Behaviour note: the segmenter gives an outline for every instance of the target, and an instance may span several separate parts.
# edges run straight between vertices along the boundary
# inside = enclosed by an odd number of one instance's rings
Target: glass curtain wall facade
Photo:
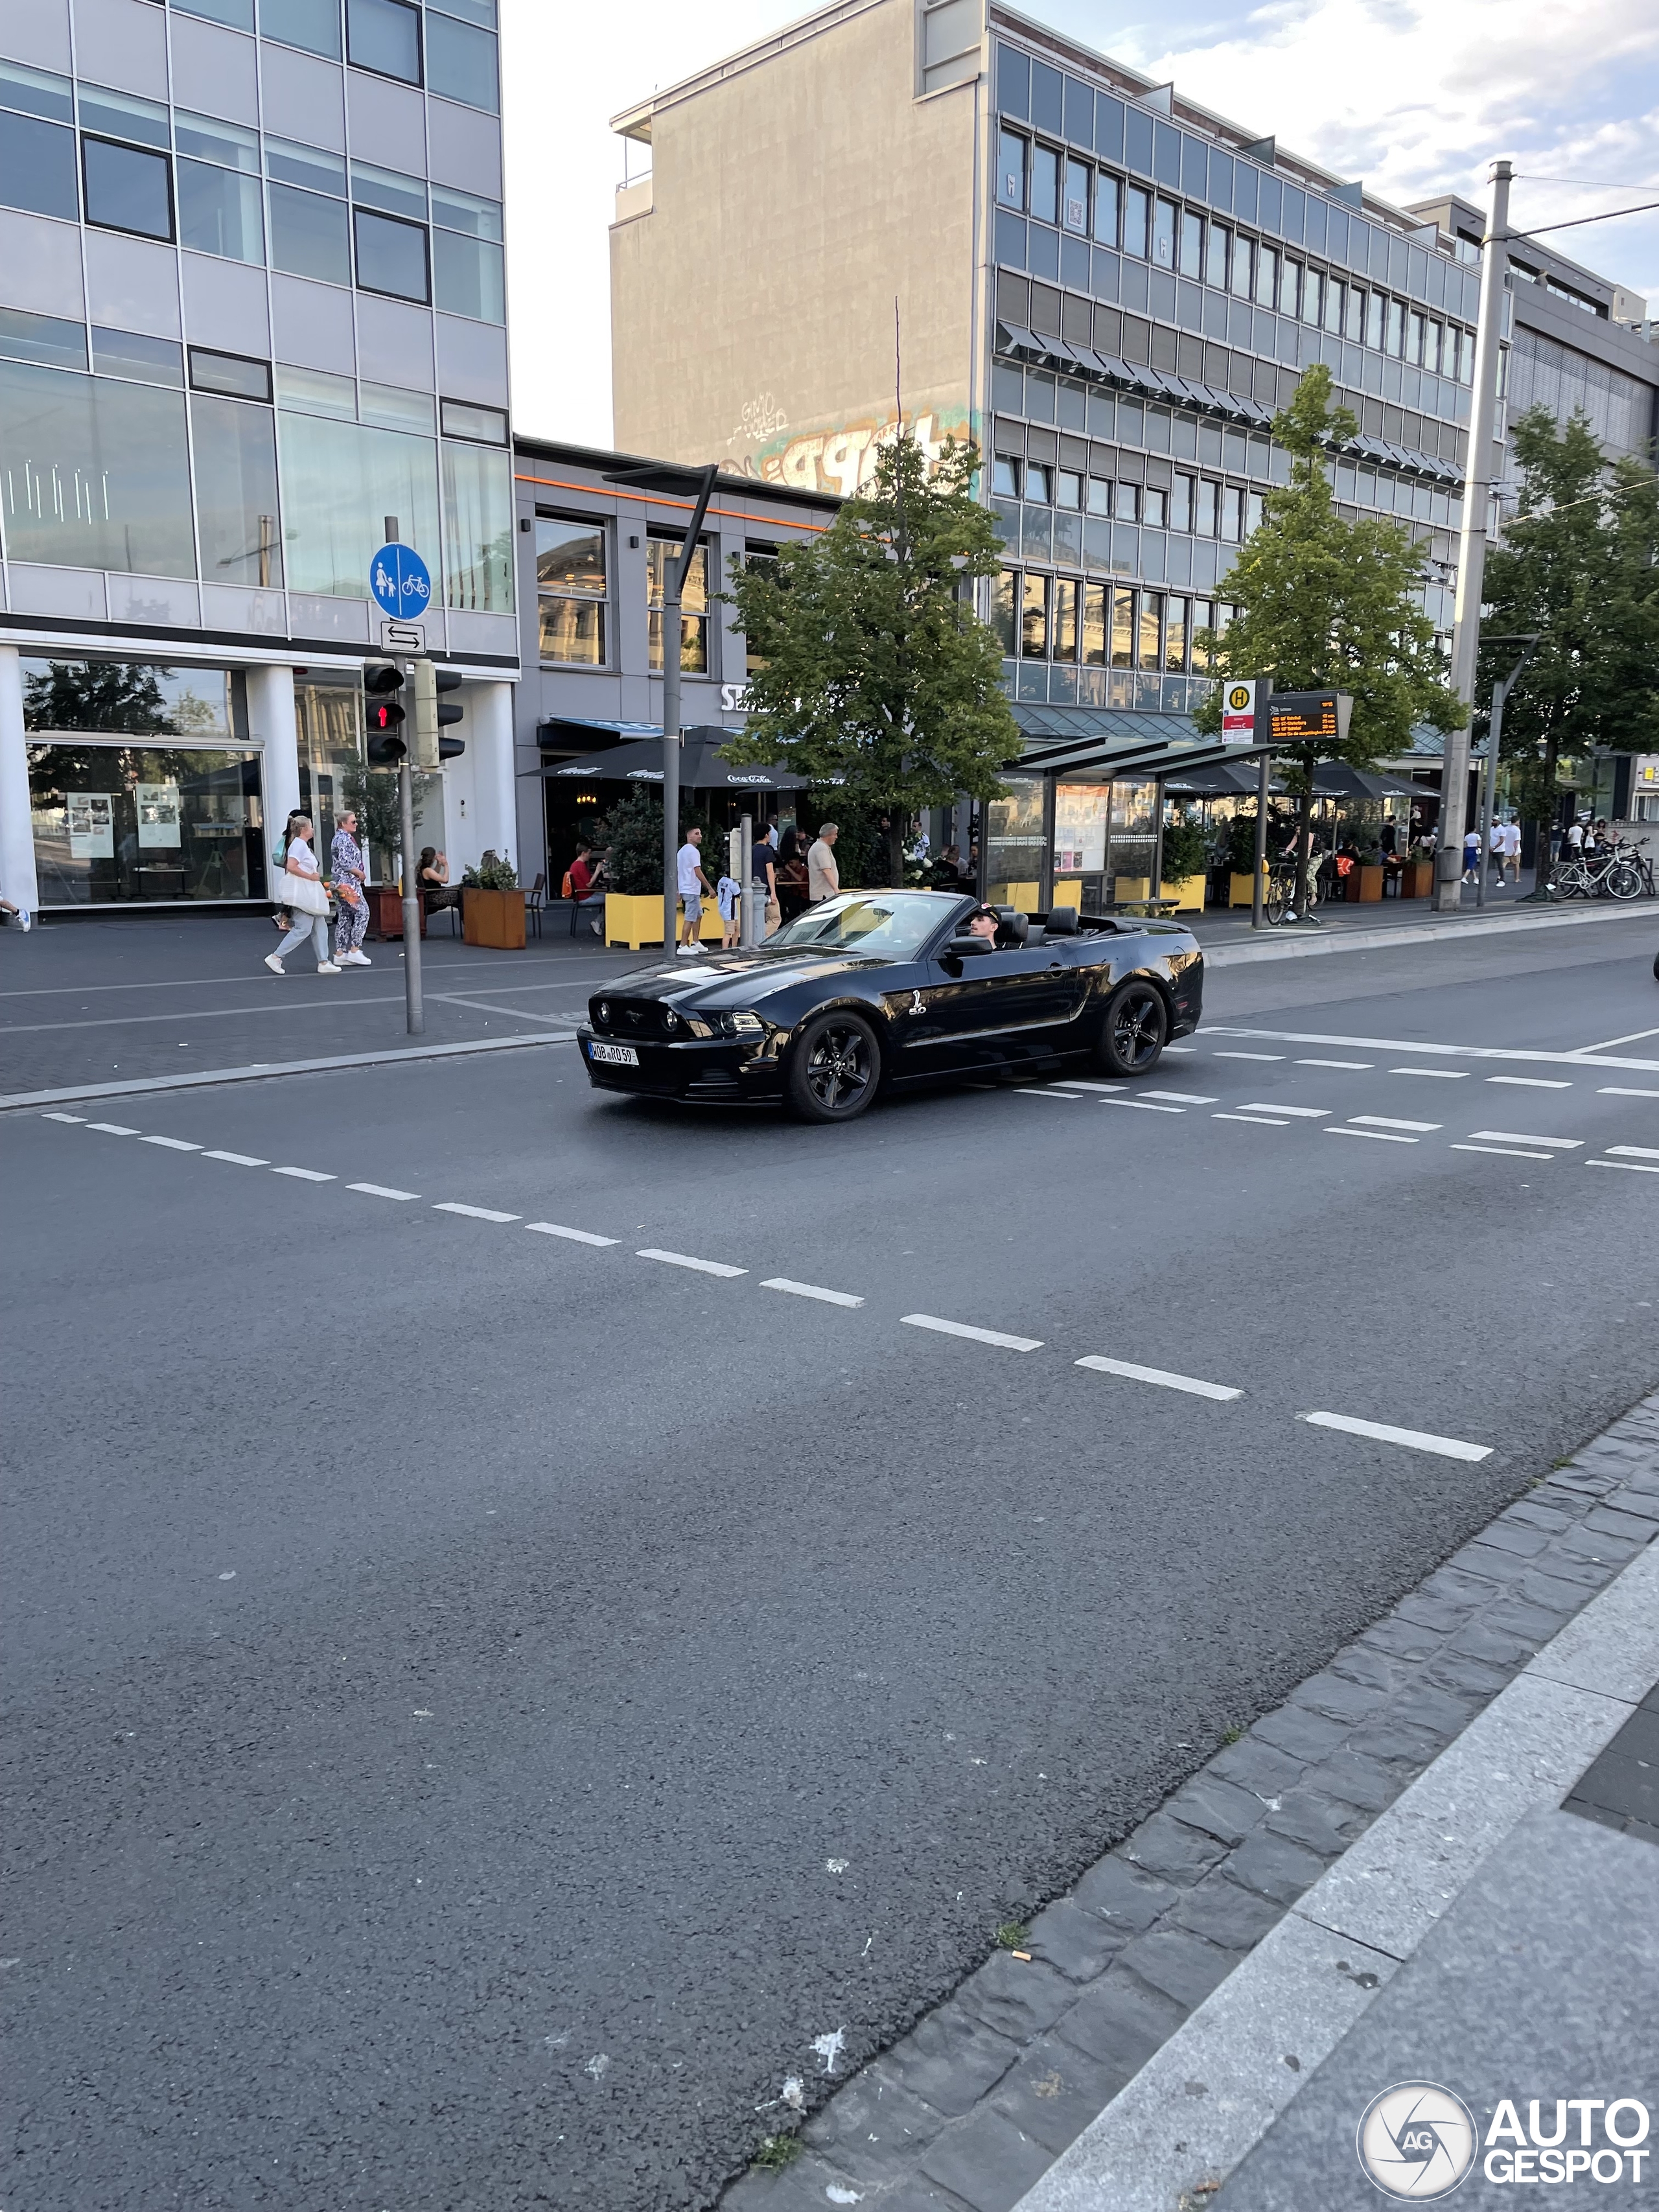
[[[1226,574],[1289,465],[1269,430],[1304,369],[1322,361],[1361,425],[1358,438],[1331,463],[1339,503],[1401,519],[1434,562],[1424,601],[1439,631],[1449,635],[1479,269],[1365,215],[1350,188],[1322,191],[1002,40],[995,47],[992,373],[985,436],[990,491],[1008,554],[988,608],[1003,638],[1008,690],[1020,701],[1187,713],[1206,684],[1196,636],[1226,625]]]

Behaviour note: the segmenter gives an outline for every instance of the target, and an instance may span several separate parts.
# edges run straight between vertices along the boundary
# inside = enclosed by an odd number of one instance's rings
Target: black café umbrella
[[[724,729],[702,727],[685,732],[682,744],[679,781],[682,789],[783,790],[804,787],[810,779],[783,764],[736,767],[725,758],[720,749],[734,733]],[[662,746],[658,738],[625,743],[547,770],[549,779],[663,783]]]
[[[1314,793],[1321,797],[1378,800],[1388,796],[1421,796],[1419,787],[1400,778],[1376,772],[1363,771],[1346,763],[1323,762],[1316,766],[1313,777]]]

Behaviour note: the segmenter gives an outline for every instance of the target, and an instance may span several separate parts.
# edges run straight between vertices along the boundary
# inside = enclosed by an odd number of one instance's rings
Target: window
[[[599,666],[605,661],[605,614],[607,597],[607,543],[605,524],[598,519],[538,517],[536,520],[536,556],[540,658]]]
[[[0,60],[0,107],[67,124],[75,120],[72,88],[70,78],[27,68],[13,62]]]
[[[353,225],[356,241],[357,283],[362,289],[424,304],[429,300],[426,231],[421,227],[361,208],[353,208]]]
[[[1133,659],[1134,593],[1132,588],[1114,586],[1111,589],[1112,605],[1111,628],[1111,665],[1115,668],[1129,669]]]
[[[1342,281],[1330,277],[1326,280],[1323,326],[1328,333],[1339,337],[1343,334],[1346,288]]]
[[[1023,578],[1021,605],[1021,654],[1027,658],[1046,658],[1048,648],[1048,577],[1028,573]]]
[[[180,243],[191,249],[251,264],[264,264],[264,253],[258,136],[253,131],[181,113],[174,118]]]
[[[1212,221],[1209,227],[1205,280],[1210,286],[1218,290],[1225,290],[1228,278],[1228,249],[1231,235],[1229,227]]]
[[[354,204],[423,224],[428,215],[428,187],[422,179],[355,161],[350,164],[350,195]]]
[[[1475,334],[1464,329],[1459,334],[1457,375],[1460,381],[1467,387],[1473,385],[1475,348]]]
[[[1057,221],[1059,158],[1054,149],[1037,143],[1031,148],[1030,211],[1034,217],[1053,224]]]
[[[1244,532],[1246,538],[1253,536],[1261,525],[1263,513],[1262,495],[1252,489],[1247,493]]]
[[[85,370],[87,365],[86,333],[82,324],[9,308],[0,308],[0,357]]]
[[[1114,513],[1115,520],[1123,522],[1137,522],[1139,518],[1140,486],[1132,483],[1119,482],[1115,487]]]
[[[1024,469],[1024,495],[1029,501],[1048,502],[1051,498],[1050,469],[1048,464],[1028,462]]]
[[[1176,532],[1189,532],[1193,530],[1195,484],[1192,477],[1177,473],[1174,478],[1170,501],[1170,527]]]
[[[999,132],[999,149],[997,197],[1000,205],[1022,211],[1025,204],[1026,140],[1006,129]]]
[[[1081,636],[1082,659],[1085,665],[1102,666],[1105,665],[1107,647],[1107,586],[1091,583],[1084,586]]]
[[[1365,294],[1362,288],[1350,285],[1347,290],[1342,334],[1348,342],[1358,344],[1364,342],[1365,321]]]
[[[1203,267],[1203,222],[1201,217],[1190,210],[1183,210],[1181,217],[1179,266],[1182,275],[1195,280],[1201,278]]]
[[[447,187],[432,186],[434,285],[435,304],[444,311],[498,325],[505,321],[505,292],[501,204],[473,198]]]
[[[682,592],[680,663],[682,672],[708,674],[708,546],[705,541],[696,548]],[[669,565],[678,558],[680,541],[651,538],[647,542],[648,665],[653,671],[660,671],[663,665],[662,611]]]
[[[344,286],[351,283],[351,272],[345,204],[274,182],[268,186],[271,266],[281,271]]]
[[[1257,266],[1255,299],[1257,305],[1269,309],[1274,306],[1277,295],[1279,254],[1277,250],[1264,244],[1257,248]]]
[[[1151,209],[1150,195],[1139,186],[1130,185],[1125,189],[1122,251],[1144,261],[1148,256]]]
[[[259,29],[264,37],[337,60],[342,54],[339,0],[259,0]]]
[[[1404,313],[1403,303],[1390,298],[1387,304],[1387,321],[1384,349],[1390,356],[1399,357],[1403,350]]]
[[[190,400],[198,538],[204,580],[222,583],[281,588],[283,580],[282,544],[279,529],[274,416],[268,410],[198,392]]]
[[[1195,641],[1200,633],[1213,633],[1215,617],[1215,603],[1204,599],[1196,599],[1192,604],[1192,659],[1194,669],[1211,665],[1211,656],[1198,648]]]
[[[1114,247],[1117,245],[1121,191],[1119,179],[1104,173],[1097,173],[1094,182],[1093,235],[1097,241],[1105,246]]]
[[[1168,603],[1165,623],[1165,666],[1172,672],[1182,673],[1187,671],[1188,650],[1188,603],[1184,598],[1172,597]]]
[[[1231,275],[1231,291],[1234,296],[1246,301],[1251,296],[1255,247],[1254,241],[1240,234],[1235,239],[1232,253]]]
[[[190,380],[194,388],[270,404],[271,397],[270,369],[264,361],[191,347],[190,350]]]
[[[1054,579],[1053,591],[1053,659],[1073,662],[1078,658],[1079,599],[1080,584],[1076,580],[1061,577]]]
[[[0,205],[74,221],[79,213],[73,131],[52,123],[0,106]],[[15,89],[6,79],[31,74],[6,64],[0,82],[0,100],[10,100]]]
[[[440,541],[436,452],[431,438],[281,409],[276,416],[288,589],[362,599],[372,561],[383,542],[383,517],[398,516],[403,538],[437,568]]]
[[[1200,479],[1197,485],[1194,526],[1197,535],[1212,538],[1218,534],[1218,488],[1213,480]]]
[[[513,555],[514,520],[511,462],[506,452],[474,444],[445,442],[441,449],[447,605],[451,607],[482,612],[512,614],[514,608]]]
[[[1405,358],[1413,365],[1421,365],[1424,360],[1426,319],[1420,312],[1413,311],[1409,313]]]
[[[1310,267],[1305,275],[1303,298],[1303,320],[1315,329],[1321,327],[1323,319],[1325,279],[1322,271]]]
[[[1089,228],[1089,171],[1084,163],[1068,158],[1065,168],[1065,195],[1062,212],[1065,228],[1079,234],[1086,234]]]
[[[1148,592],[1141,595],[1139,636],[1139,665],[1144,670],[1157,670],[1161,665],[1163,597],[1161,593]]]
[[[92,333],[92,364],[96,374],[178,387],[184,383],[182,348],[176,342],[94,325]]]
[[[430,393],[388,386],[364,380],[358,387],[357,418],[362,422],[399,429],[412,429],[431,435],[434,426],[434,405]]]
[[[196,574],[183,396],[178,392],[0,359],[0,509],[10,559],[173,577]]]
[[[82,143],[87,222],[150,238],[171,241],[173,236],[168,160],[166,155],[84,136]]]
[[[1288,316],[1296,317],[1299,306],[1299,291],[1302,267],[1300,264],[1286,257],[1282,262],[1278,311]]]
[[[1425,358],[1425,366],[1436,374],[1441,374],[1443,357],[1444,325],[1437,320],[1431,319],[1427,322]]]
[[[421,83],[419,15],[416,9],[402,0],[347,0],[347,58],[352,64],[413,84]]]
[[[445,398],[441,406],[442,428],[446,436],[453,436],[502,447],[507,444],[507,417],[503,410]]]
[[[356,390],[354,380],[321,372],[300,369],[278,364],[275,372],[277,407],[355,422],[357,415]]]
[[[1087,480],[1086,494],[1087,511],[1092,514],[1105,516],[1111,513],[1111,485],[1109,480],[1091,475]]]
[[[346,166],[343,156],[326,150],[267,136],[264,141],[267,175],[287,184],[343,199],[346,196]]]
[[[1173,203],[1160,197],[1155,203],[1152,258],[1160,268],[1171,269],[1175,266],[1176,210]]]
[[[267,879],[259,820],[262,756],[257,751],[140,744],[119,736],[63,745],[31,744],[27,749],[30,809],[42,897],[48,904],[88,908],[152,901],[179,902],[262,898]],[[130,665],[114,674],[131,696],[154,672]]]
[[[1004,568],[992,585],[990,624],[1000,642],[1003,654],[1009,658],[1014,654],[1016,643],[1014,607],[1019,581],[1016,572]]]
[[[77,100],[79,118],[82,130],[96,136],[166,149],[171,144],[171,131],[167,107],[155,102],[83,82],[79,88]]]
[[[1062,468],[1058,471],[1055,489],[1055,505],[1073,509],[1080,509],[1083,502],[1083,477],[1080,472]]]
[[[1225,542],[1236,544],[1242,540],[1243,495],[1239,488],[1230,483],[1221,487],[1220,508],[1220,537]]]
[[[1022,463],[1018,457],[998,453],[994,459],[993,472],[993,491],[994,495],[1010,498],[1020,496]]]
[[[253,0],[171,0],[176,10],[251,33],[255,28]]]
[[[492,113],[499,111],[497,40],[493,33],[451,19],[447,15],[428,12],[426,21],[427,86],[430,92]]]
[[[1164,489],[1148,486],[1144,492],[1142,520],[1148,527],[1161,529],[1165,526],[1167,507],[1167,495]]]
[[[1378,351],[1382,350],[1384,319],[1387,304],[1384,295],[1373,291],[1367,295],[1364,343],[1370,349]]]

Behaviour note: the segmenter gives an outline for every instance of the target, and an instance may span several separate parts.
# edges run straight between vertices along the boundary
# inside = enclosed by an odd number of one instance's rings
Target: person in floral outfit
[[[366,860],[356,836],[356,814],[349,809],[338,817],[331,848],[331,878],[339,902],[336,923],[335,960],[341,965],[370,966],[371,961],[361,949],[369,915],[366,895]]]

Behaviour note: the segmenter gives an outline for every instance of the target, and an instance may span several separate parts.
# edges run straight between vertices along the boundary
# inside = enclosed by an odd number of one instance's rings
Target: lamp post
[[[1492,204],[1484,244],[1474,376],[1474,394],[1461,527],[1451,672],[1454,690],[1465,706],[1472,708],[1474,696],[1490,504],[1502,467],[1494,448],[1507,283],[1510,162],[1500,159],[1492,167]],[[1444,743],[1436,907],[1440,912],[1461,909],[1462,852],[1470,747],[1468,721],[1447,735]]]
[[[695,504],[676,558],[668,564],[663,595],[662,623],[663,696],[664,955],[672,953],[676,933],[678,888],[681,667],[681,609],[684,588],[695,554],[719,470],[718,463],[698,469],[667,464],[648,464],[605,473],[605,480],[623,487],[690,498]]]

